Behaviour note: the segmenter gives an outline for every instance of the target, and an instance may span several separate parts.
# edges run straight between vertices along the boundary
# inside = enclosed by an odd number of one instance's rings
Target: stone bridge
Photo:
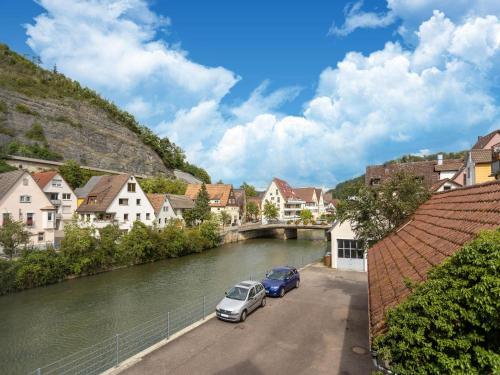
[[[283,223],[269,224],[262,224],[250,224],[232,228],[228,228],[221,234],[223,243],[229,243],[241,241],[254,238],[276,238],[285,240],[290,239],[324,240],[328,240],[327,231],[332,227],[329,225],[325,225],[311,224],[307,225],[299,224],[287,224]]]

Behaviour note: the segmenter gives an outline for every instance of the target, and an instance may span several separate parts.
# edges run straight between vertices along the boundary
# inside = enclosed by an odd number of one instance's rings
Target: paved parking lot
[[[273,374],[370,374],[372,369],[371,359],[368,350],[367,278],[365,273],[336,271],[317,265],[309,267],[301,272],[302,282],[300,288],[289,292],[283,299],[268,298],[267,306],[252,313],[244,323],[228,323],[213,319],[144,357],[141,361],[120,373],[129,375],[138,374],[216,374],[220,375]]]

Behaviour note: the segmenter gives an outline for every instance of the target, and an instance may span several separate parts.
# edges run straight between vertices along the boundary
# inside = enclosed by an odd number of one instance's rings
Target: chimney
[[[443,163],[443,154],[438,154],[437,157],[437,165],[442,165]]]

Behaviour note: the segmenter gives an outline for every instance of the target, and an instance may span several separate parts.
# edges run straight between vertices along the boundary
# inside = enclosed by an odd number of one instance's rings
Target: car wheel
[[[261,302],[261,307],[264,307],[266,304],[266,297],[263,297],[262,301]]]
[[[246,319],[247,315],[247,311],[245,309],[241,314],[240,318],[240,322],[244,322]]]
[[[285,295],[285,291],[284,287],[280,289],[280,293],[279,296],[282,297]]]
[[[295,288],[299,288],[300,284],[300,280],[296,280]]]

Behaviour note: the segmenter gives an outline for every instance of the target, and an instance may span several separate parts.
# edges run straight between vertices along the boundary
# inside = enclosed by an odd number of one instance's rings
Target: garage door
[[[338,255],[337,264],[337,269],[347,270],[351,270],[365,272],[365,264],[364,253],[365,251],[362,247],[360,241],[348,239],[338,239],[337,242]]]

